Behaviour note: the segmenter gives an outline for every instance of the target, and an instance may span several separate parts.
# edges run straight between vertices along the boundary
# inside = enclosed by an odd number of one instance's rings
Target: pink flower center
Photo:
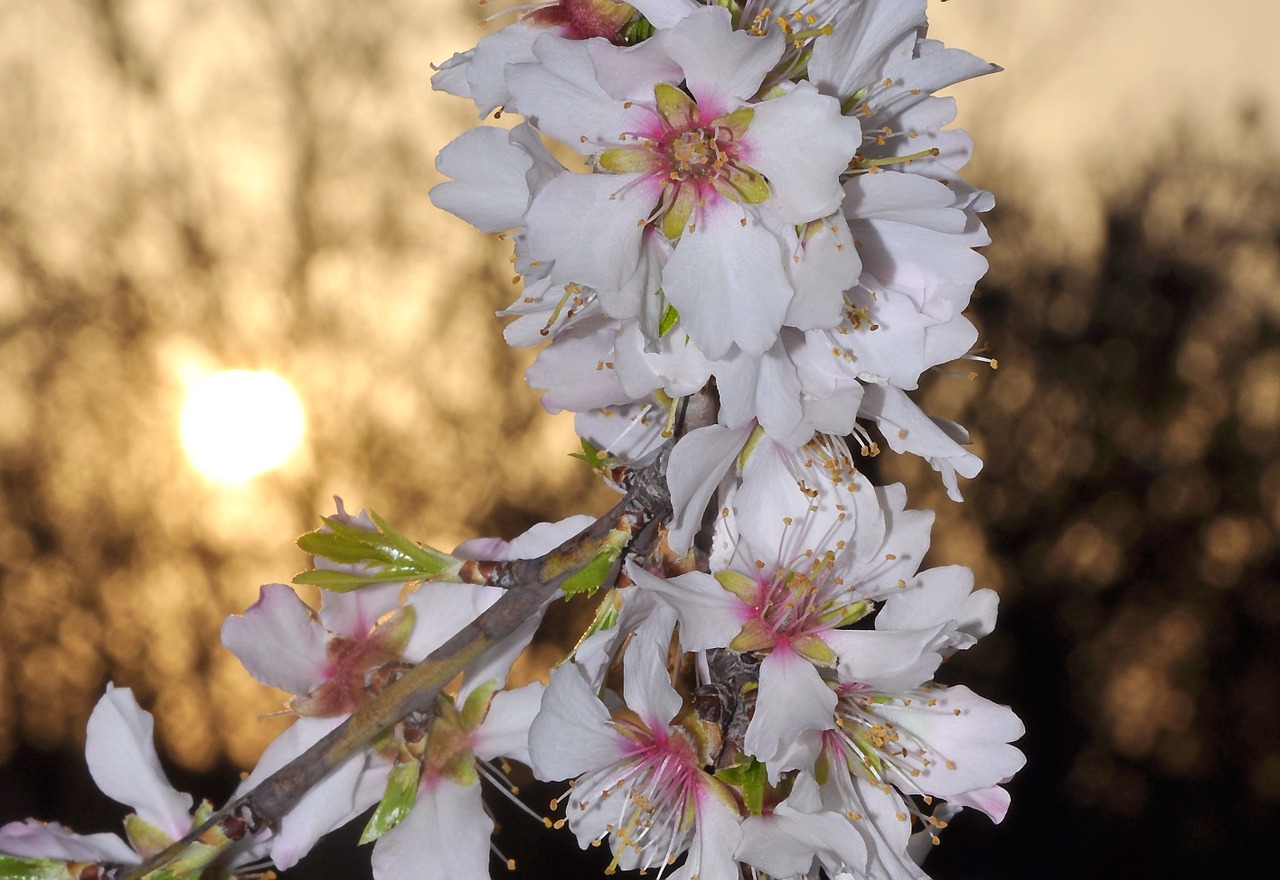
[[[650,222],[660,221],[663,234],[673,241],[697,224],[699,210],[718,197],[742,204],[758,204],[768,198],[769,187],[763,176],[743,161],[746,148],[744,137],[755,112],[748,106],[708,119],[691,96],[674,86],[662,82],[655,87],[654,117],[646,132],[623,136],[624,145],[605,151],[597,160],[600,168],[617,173],[640,173],[641,179],[655,182],[662,191]]]

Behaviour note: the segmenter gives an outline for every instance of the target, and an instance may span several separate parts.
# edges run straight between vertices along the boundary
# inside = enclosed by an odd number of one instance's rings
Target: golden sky
[[[1274,146],[1280,126],[1280,69],[1274,43],[1280,31],[1280,4],[1266,0],[1228,0],[1218,3],[1171,3],[1152,0],[1053,2],[1038,0],[952,0],[930,4],[931,35],[1003,66],[1006,72],[951,89],[960,103],[960,120],[978,138],[978,161],[991,149],[1026,163],[1035,173],[1024,183],[1042,197],[1043,206],[1068,222],[1088,214],[1096,193],[1086,177],[1118,182],[1169,143],[1169,133],[1175,129],[1208,143],[1224,158],[1257,147],[1241,145],[1239,120],[1243,109],[1251,105],[1260,109],[1262,127]]]

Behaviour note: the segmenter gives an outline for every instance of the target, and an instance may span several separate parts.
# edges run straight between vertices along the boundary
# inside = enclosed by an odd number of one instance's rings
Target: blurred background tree
[[[568,455],[575,447],[570,423],[544,414],[520,376],[530,354],[506,349],[492,314],[515,294],[499,267],[507,250],[429,206],[433,155],[475,119],[463,103],[428,92],[429,65],[474,42],[473,9],[429,1],[0,0],[0,426],[0,822],[33,814],[91,831],[116,827],[121,809],[88,791],[81,751],[87,714],[108,680],[133,688],[156,715],[162,753],[180,783],[201,796],[223,797],[279,727],[282,695],[257,686],[216,639],[222,619],[253,602],[259,583],[287,579],[306,562],[291,543],[342,495],[351,507],[372,506],[412,535],[444,547],[478,534],[512,535],[534,521],[603,509],[609,497]],[[1097,68],[1114,83],[1131,82],[1108,58],[1064,63],[1080,48],[1115,38],[1104,17],[1063,37],[1028,38],[1033,13],[953,2],[934,18],[1007,40],[1009,58],[943,28],[937,35],[1021,70],[965,87],[979,150],[969,178],[997,191],[990,273],[973,312],[1001,367],[972,381],[938,375],[924,391],[929,407],[967,424],[988,466],[958,506],[944,499],[933,473],[882,457],[884,474],[910,482],[913,506],[939,509],[933,562],[968,564],[1003,596],[1001,628],[942,672],[1016,708],[1027,721],[1029,767],[1013,782],[1014,810],[1001,828],[965,815],[928,865],[934,877],[1184,876],[1248,858],[1280,818],[1280,607],[1275,546],[1280,525],[1280,193],[1269,96],[1226,98],[1242,63],[1223,66],[1215,117],[1149,126],[1151,105],[1192,93],[1170,80],[1148,106],[1118,110],[1087,85]],[[224,369],[271,370],[291,383],[306,410],[306,438],[282,467],[253,479],[216,481],[194,470],[179,439],[179,408],[198,380]],[[538,829],[511,818],[501,841],[530,877],[572,874]],[[335,847],[297,869],[298,876],[366,872],[367,857]],[[1130,42],[1129,70],[1162,70],[1178,44],[1150,36]],[[1256,16],[1226,40],[1200,25],[1200,46],[1237,52],[1263,28]],[[1082,153],[1080,129],[1139,145]],[[1051,58],[1065,66],[1037,80],[1034,60],[1048,46]],[[1041,16],[1044,35],[1064,29]]]

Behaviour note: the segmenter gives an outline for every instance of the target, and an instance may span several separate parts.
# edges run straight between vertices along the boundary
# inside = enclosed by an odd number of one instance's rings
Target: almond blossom
[[[174,789],[162,769],[153,741],[154,719],[139,706],[131,690],[110,684],[90,715],[86,736],[86,756],[91,777],[105,795],[133,809],[125,820],[125,839],[110,833],[79,835],[59,824],[33,821],[12,822],[0,827],[0,853],[19,858],[21,865],[4,858],[6,876],[95,877],[100,873],[92,866],[107,867],[138,865],[197,827],[213,809],[205,802],[193,813],[193,797]],[[206,845],[202,859],[187,866],[189,870],[208,872],[201,876],[226,877],[255,858],[251,850],[241,846],[224,853],[225,846]]]
[[[575,664],[565,664],[554,672],[540,712],[530,729],[530,751],[536,775],[545,779],[574,779],[564,799],[569,824],[583,846],[608,838],[614,857],[611,867],[627,870],[663,869],[685,853],[685,863],[667,876],[674,880],[731,880],[739,875],[733,852],[739,840],[740,815],[731,790],[704,769],[711,759],[699,720],[682,710],[683,701],[670,685],[664,663],[665,641],[638,637],[626,653],[625,712],[610,713]]]
[[[555,261],[554,278],[596,289],[608,313],[620,318],[639,313],[640,301],[620,293],[639,268],[645,229],[652,227],[675,245],[654,287],[679,314],[684,328],[708,357],[722,357],[733,345],[756,354],[768,348],[786,318],[795,290],[786,268],[799,243],[794,227],[831,214],[841,201],[838,178],[862,139],[858,121],[840,115],[838,103],[801,82],[764,101],[753,96],[771,86],[764,79],[784,52],[781,33],[757,36],[733,29],[727,9],[701,8],[637,46],[618,48],[603,42],[541,38],[532,46],[536,61],[512,64],[507,70],[507,83],[521,110],[541,130],[592,158],[598,174],[560,174],[533,199],[527,219],[530,252],[538,261]]]

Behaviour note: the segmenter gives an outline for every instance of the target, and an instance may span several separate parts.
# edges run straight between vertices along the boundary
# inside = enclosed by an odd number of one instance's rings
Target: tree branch
[[[670,518],[671,508],[665,472],[670,445],[666,446],[649,466],[625,474],[626,495],[614,508],[576,536],[538,559],[512,561],[494,568],[491,584],[508,590],[499,600],[424,660],[414,666],[322,739],[248,792],[213,814],[208,820],[152,858],[117,875],[117,880],[142,880],[177,859],[203,835],[213,830],[230,843],[264,827],[274,830],[312,787],[387,729],[410,716],[430,711],[443,686],[540,610],[569,579],[594,562],[602,551],[616,544],[618,531],[626,534],[627,548],[619,558],[651,541],[658,524]],[[685,432],[697,425],[685,424]]]

